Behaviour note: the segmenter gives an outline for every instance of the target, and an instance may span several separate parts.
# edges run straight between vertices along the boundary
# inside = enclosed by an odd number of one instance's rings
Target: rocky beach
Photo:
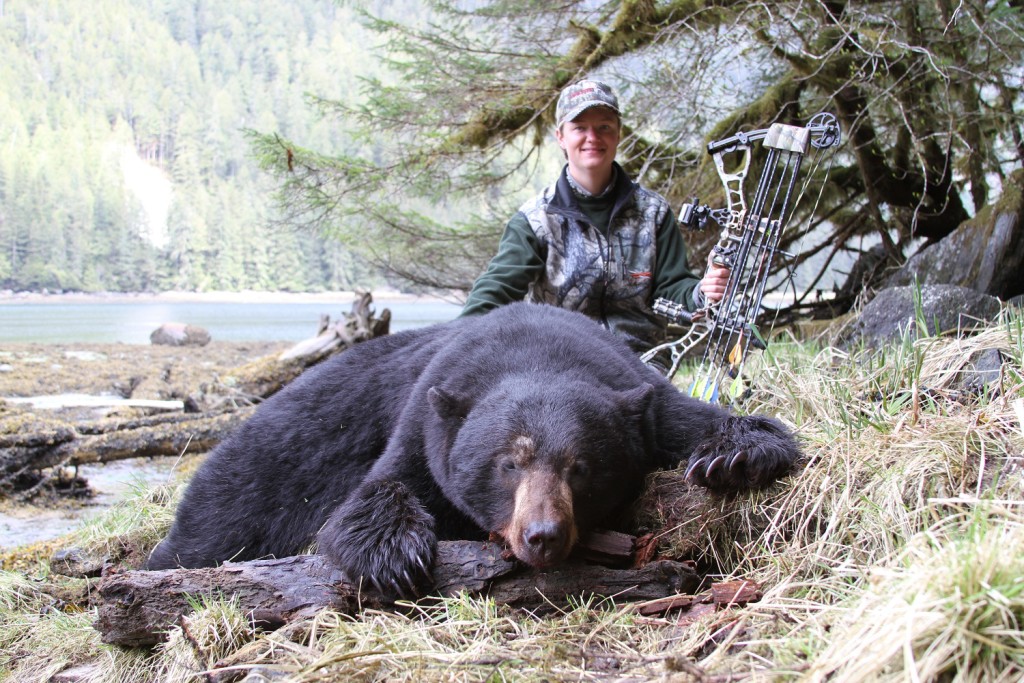
[[[171,405],[211,394],[230,395],[234,378],[231,371],[261,359],[276,356],[296,342],[283,340],[227,341],[215,338],[204,346],[170,346],[120,342],[0,343],[0,439],[19,439],[37,431],[60,429],[62,425],[77,429],[99,420],[138,420],[167,411],[161,404]],[[0,497],[0,550],[51,539],[74,530],[86,518],[111,505],[136,486],[162,483],[175,475],[176,457],[132,458],[63,468],[50,484],[26,497],[23,492],[7,490]],[[351,292],[307,294],[267,293],[49,294],[0,291],[0,320],[18,304],[84,304],[193,302],[311,304],[333,319],[350,309],[357,294]],[[419,298],[387,291],[374,302],[378,311],[395,302],[416,302]],[[299,325],[298,336],[315,337],[318,320],[314,316]]]
[[[128,395],[135,400],[169,401],[199,395],[223,381],[232,369],[259,358],[279,352],[291,345],[286,342],[240,343],[213,341],[205,346],[179,347],[125,344],[5,344],[0,351],[0,435],[34,428],[29,425],[62,423],[78,425],[103,418],[135,419],[155,409],[130,406],[81,405],[83,395],[113,404]],[[80,478],[87,489],[71,484],[45,490],[25,501],[17,494],[0,499],[0,550],[46,539],[74,530],[84,518],[112,504],[135,485],[159,482],[173,475],[174,457],[132,459],[68,469],[67,476]],[[59,408],[43,408],[11,398],[47,397],[69,405]]]

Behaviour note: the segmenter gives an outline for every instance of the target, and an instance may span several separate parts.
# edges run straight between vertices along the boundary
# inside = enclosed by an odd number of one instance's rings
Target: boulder
[[[1024,169],[1019,169],[1005,178],[1002,194],[998,201],[981,209],[975,217],[963,223],[950,235],[916,254],[903,266],[885,280],[884,287],[906,286],[917,282],[921,284],[947,284],[961,286],[1004,299],[1024,293]]]
[[[928,336],[952,332],[962,334],[996,318],[1002,306],[997,298],[968,288],[951,285],[921,285],[920,290],[920,312],[921,322],[927,329]],[[840,333],[839,342],[841,346],[850,347],[862,342],[870,348],[889,341],[901,339],[906,330],[914,332],[918,329],[918,314],[915,302],[916,287],[905,286],[888,288],[881,291],[865,306],[860,314]]]
[[[201,327],[173,322],[163,324],[151,333],[150,338],[151,343],[155,345],[186,346],[204,346],[210,342],[211,338],[209,332]]]
[[[1004,360],[1001,350],[994,348],[989,348],[972,352],[953,383],[955,389],[979,395],[987,386],[998,386]]]

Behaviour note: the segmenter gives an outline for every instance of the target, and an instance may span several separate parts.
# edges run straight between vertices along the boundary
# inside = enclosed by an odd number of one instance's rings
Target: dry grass
[[[842,353],[823,342],[775,343],[758,368],[758,393],[746,408],[779,415],[799,431],[808,458],[803,470],[770,491],[732,499],[686,494],[677,472],[655,475],[652,490],[659,501],[640,523],[663,529],[665,549],[694,558],[713,571],[755,579],[765,588],[762,601],[697,618],[641,618],[627,605],[590,601],[543,616],[497,607],[484,599],[456,598],[401,614],[367,612],[354,619],[327,612],[274,633],[255,633],[236,606],[222,602],[203,602],[163,647],[148,654],[101,646],[89,613],[59,609],[42,577],[0,573],[0,680],[37,681],[71,665],[93,663],[91,681],[200,681],[206,673],[288,681],[674,680],[1009,681],[1024,677],[1024,371],[1022,317],[1008,314],[1002,322],[969,339],[929,338],[892,345],[879,353]],[[150,547],[169,522],[173,494],[144,492],[76,539],[107,552],[131,546]],[[959,374],[974,351],[995,348],[1007,360],[992,392],[974,395],[959,387]]]

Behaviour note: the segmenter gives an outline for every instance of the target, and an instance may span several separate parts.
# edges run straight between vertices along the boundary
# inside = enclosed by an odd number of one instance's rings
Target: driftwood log
[[[197,600],[206,596],[231,597],[262,628],[273,629],[311,615],[325,607],[350,615],[367,608],[395,609],[374,592],[349,583],[319,555],[306,555],[278,559],[225,564],[218,568],[153,571],[128,571],[105,575],[98,584],[98,617],[95,625],[104,642],[129,646],[149,646],[164,640],[166,632],[192,611]],[[640,569],[612,569],[573,561],[551,571],[540,572],[505,557],[502,546],[492,542],[440,542],[434,571],[435,595],[450,596],[463,592],[477,596],[487,595],[499,604],[534,609],[566,604],[568,599],[591,595],[612,597],[618,602],[652,601],[695,590],[700,580],[690,564],[664,560],[652,562]]]
[[[281,354],[258,359],[232,371],[230,387],[223,386],[213,390],[206,403],[216,403],[216,407],[203,411],[200,401],[185,401],[187,412],[175,412],[130,419],[109,418],[72,424],[43,418],[28,419],[21,412],[6,420],[12,424],[0,424],[0,496],[24,472],[37,472],[51,468],[140,457],[179,456],[185,452],[200,453],[210,450],[252,414],[253,404],[275,393],[309,367],[355,344],[389,332],[390,312],[386,308],[378,318],[371,307],[372,296],[365,292],[353,303],[351,312],[333,324],[324,316],[317,336],[294,346]]]
[[[210,449],[237,427],[251,414],[254,408],[247,408],[202,416],[191,414],[162,416],[158,419],[130,421],[127,425],[112,420],[77,428],[56,429],[48,433],[35,433],[19,439],[16,435],[0,437],[0,484],[7,478],[28,470],[40,470],[52,467],[114,461],[128,458],[158,456],[178,456],[185,452],[200,453]]]
[[[377,318],[372,307],[372,295],[363,292],[353,303],[351,312],[332,324],[326,316],[321,317],[317,335],[310,339],[300,342],[278,355],[256,360],[238,368],[232,373],[236,389],[243,394],[265,399],[278,391],[309,367],[357,343],[388,334],[390,329],[390,311],[385,308]]]

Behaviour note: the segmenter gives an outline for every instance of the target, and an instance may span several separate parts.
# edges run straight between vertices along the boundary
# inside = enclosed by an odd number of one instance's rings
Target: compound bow
[[[653,303],[654,311],[674,322],[691,324],[684,337],[654,347],[641,357],[645,362],[666,351],[671,359],[667,375],[673,377],[686,353],[707,337],[708,342],[689,393],[712,403],[720,398],[738,399],[743,393],[742,366],[750,346],[765,350],[767,342],[756,326],[775,255],[793,256],[777,248],[790,213],[789,206],[802,163],[810,148],[815,149],[814,164],[819,165],[826,150],[834,151],[842,139],[838,122],[831,113],[818,113],[803,127],[775,123],[767,129],[744,132],[710,143],[707,148],[725,189],[727,208],[713,209],[696,201],[682,206],[679,222],[692,229],[703,229],[709,217],[722,228],[719,242],[713,247],[711,262],[731,270],[722,300],[690,313],[680,304],[660,298]],[[750,165],[752,143],[760,139],[768,155],[749,209],[744,198],[743,185]],[[726,155],[739,155],[735,170],[726,171]]]

